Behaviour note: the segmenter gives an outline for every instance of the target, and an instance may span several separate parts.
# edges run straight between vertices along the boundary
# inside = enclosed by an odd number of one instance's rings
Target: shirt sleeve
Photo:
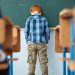
[[[30,22],[28,18],[25,24],[25,37],[27,44],[29,40],[29,38],[28,40],[29,36],[30,26]]]
[[[48,44],[48,42],[50,38],[50,31],[48,27],[48,21],[46,19],[44,22],[44,34],[46,43]]]

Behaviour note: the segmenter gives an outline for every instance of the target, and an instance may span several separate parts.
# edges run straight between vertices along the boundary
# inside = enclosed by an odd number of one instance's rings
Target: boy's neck
[[[34,14],[31,16],[38,15],[42,15],[40,14]]]
[[[40,15],[42,14],[36,11],[30,14],[33,15]]]

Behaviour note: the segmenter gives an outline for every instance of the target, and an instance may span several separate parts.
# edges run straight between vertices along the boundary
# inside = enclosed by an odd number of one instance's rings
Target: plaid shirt
[[[48,41],[50,37],[50,32],[48,28],[48,23],[46,19],[47,18],[45,18],[39,14],[35,14],[37,15],[33,15],[28,18],[25,24],[25,37],[27,44],[29,40],[31,43],[47,43],[48,45]]]

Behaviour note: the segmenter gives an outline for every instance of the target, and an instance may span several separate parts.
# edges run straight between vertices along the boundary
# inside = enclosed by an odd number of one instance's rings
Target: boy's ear
[[[41,15],[42,13],[43,12],[38,13]]]
[[[33,15],[33,12],[30,12],[31,15]]]
[[[40,12],[42,16],[44,13],[43,11]]]

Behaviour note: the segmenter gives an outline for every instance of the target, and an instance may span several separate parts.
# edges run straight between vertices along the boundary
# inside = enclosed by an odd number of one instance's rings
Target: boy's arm
[[[30,27],[30,23],[29,19],[28,19],[25,24],[25,37],[27,44],[28,42],[29,33]]]
[[[48,43],[48,42],[50,38],[50,31],[48,27],[48,23],[46,19],[44,26],[44,34],[47,45]]]

